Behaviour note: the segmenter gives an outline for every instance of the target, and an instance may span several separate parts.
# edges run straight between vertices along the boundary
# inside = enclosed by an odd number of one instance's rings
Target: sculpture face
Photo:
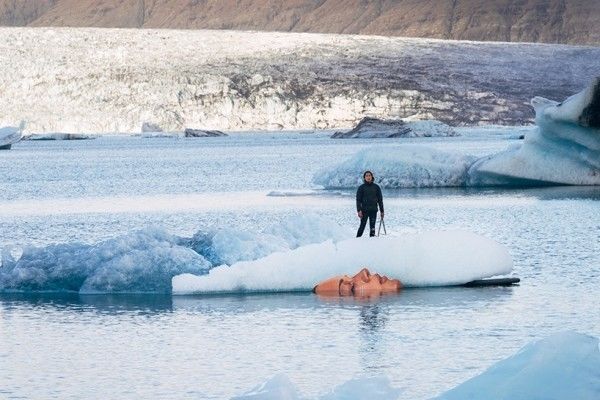
[[[352,277],[346,275],[334,277],[321,282],[315,286],[314,291],[316,294],[334,296],[364,295],[384,293],[393,293],[402,290],[402,283],[397,279],[389,279],[388,277],[377,274],[371,274],[367,268],[364,268]]]

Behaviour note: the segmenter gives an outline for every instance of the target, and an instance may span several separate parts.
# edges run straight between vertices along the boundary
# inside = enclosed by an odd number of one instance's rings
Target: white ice
[[[564,332],[527,345],[516,354],[494,365],[484,372],[436,398],[438,400],[573,400],[596,400],[600,398],[600,359],[599,342],[597,338],[574,332]]]
[[[560,103],[536,96],[531,103],[535,110],[537,129],[526,136],[523,144],[510,149],[502,153],[478,160],[469,170],[469,186],[552,184],[585,185],[600,185],[600,125],[596,126],[587,122],[586,113],[600,113],[600,76],[586,89]]]
[[[364,149],[346,161],[334,168],[325,169],[316,173],[313,179],[314,183],[329,188],[354,188],[362,183],[362,175],[365,170],[374,170],[376,182],[383,187],[389,188],[410,187],[446,187],[461,186],[465,184],[467,177],[467,170],[477,158],[473,156],[449,153],[418,145],[375,146]]]
[[[365,376],[352,379],[334,388],[330,392],[318,397],[318,400],[369,400],[373,399],[382,400],[393,400],[397,399],[402,390],[392,387],[388,379],[382,376],[375,376],[371,377]],[[240,396],[235,396],[230,400],[296,400],[307,399],[299,394],[297,389],[287,376],[280,374],[273,377],[251,390]]]
[[[368,267],[373,271],[399,279],[407,286],[436,286],[461,284],[477,279],[509,273],[512,269],[512,260],[506,248],[493,240],[469,232],[457,231],[427,231],[416,234],[406,234],[400,237],[355,238],[334,242],[330,240],[322,243],[308,245],[292,250],[274,253],[258,260],[237,262],[231,266],[224,265],[211,269],[208,275],[200,276],[185,274],[173,277],[173,294],[229,292],[270,292],[300,290],[310,290],[320,281],[336,275],[357,273],[361,267]]]
[[[589,87],[561,103],[537,97],[531,101],[536,113],[536,129],[527,132],[524,141],[499,153],[480,158],[459,153],[449,153],[430,148],[411,145],[375,147],[365,149],[333,168],[317,172],[312,181],[327,188],[353,188],[360,184],[362,173],[366,170],[373,170],[381,186],[389,188],[420,187],[475,186],[526,186],[555,185],[600,185],[600,125],[598,121],[600,98],[600,78],[597,78]]]

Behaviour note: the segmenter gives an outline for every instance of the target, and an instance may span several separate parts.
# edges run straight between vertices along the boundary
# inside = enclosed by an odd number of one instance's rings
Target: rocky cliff
[[[600,1],[593,0],[335,0],[57,0],[0,0],[0,26],[62,26],[97,27],[221,29],[359,34],[487,41],[539,42],[600,45]]]

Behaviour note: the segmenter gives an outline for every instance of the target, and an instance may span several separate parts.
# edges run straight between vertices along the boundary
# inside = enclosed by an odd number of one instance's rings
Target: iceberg
[[[536,112],[536,128],[527,134],[522,142],[502,152],[484,157],[478,157],[457,153],[450,153],[429,148],[406,145],[366,148],[334,168],[316,173],[312,182],[328,189],[356,187],[361,181],[362,171],[374,169],[380,186],[390,188],[425,187],[539,186],[552,185],[600,185],[600,76],[590,86],[560,103],[536,96],[531,102]]]
[[[467,173],[470,166],[478,159],[474,156],[445,152],[419,145],[398,145],[396,146],[374,146],[362,150],[352,157],[336,167],[322,170],[315,174],[313,182],[328,189],[345,188],[355,188],[362,183],[362,175],[364,171],[376,168],[375,173],[376,183],[385,188],[426,187],[447,187],[462,186],[466,184],[468,178]]]
[[[469,232],[457,231],[426,231],[416,234],[408,234],[400,237],[352,238],[334,243],[331,239],[321,243],[305,245],[292,250],[277,252],[256,260],[238,262],[230,266],[224,265],[211,269],[207,275],[181,274],[172,279],[173,294],[189,294],[257,292],[311,291],[316,283],[333,276],[343,274],[353,274],[365,266],[381,274],[400,279],[408,287],[460,285],[471,281],[509,273],[512,269],[512,259],[505,247],[490,239]]]
[[[470,186],[513,185],[600,185],[600,76],[589,87],[560,103],[537,96],[530,102],[535,109],[537,129],[525,137],[524,143],[499,154],[480,159],[471,166],[468,173]]]
[[[330,392],[318,397],[318,400],[342,400],[346,399],[359,400],[368,400],[372,399],[385,400],[396,400],[403,390],[392,387],[388,378],[381,376],[365,376],[352,379],[334,388]],[[300,396],[296,388],[286,375],[282,374],[278,374],[244,394],[240,396],[235,396],[230,400],[300,400],[306,398]]]
[[[53,292],[72,291],[83,293],[171,293],[171,277],[184,273],[205,274],[216,265],[260,258],[275,252],[285,251],[310,243],[347,238],[351,233],[333,221],[315,214],[304,214],[290,217],[261,231],[250,232],[240,229],[229,228],[197,232],[191,239],[168,234],[162,227],[152,227],[132,232],[95,244],[73,243],[54,244],[43,247],[28,246],[23,249],[6,248],[0,251],[0,291],[49,291]],[[17,260],[12,256],[19,251],[23,252]]]
[[[400,119],[393,119],[387,120],[369,117],[365,117],[360,121],[356,127],[349,131],[345,132],[335,132],[330,138],[402,138],[425,137],[436,137],[459,136],[452,127],[439,121],[434,120],[412,121],[407,121]]]
[[[499,362],[480,375],[435,398],[437,400],[532,400],[536,399],[553,400],[597,400],[600,396],[600,359],[599,342],[597,338],[574,332],[563,332],[537,342],[530,343],[513,356]]]
[[[22,136],[22,132],[25,126],[24,120],[22,121],[19,127],[6,127],[0,128],[0,150],[7,150],[11,148],[13,144],[21,140]]]
[[[19,260],[14,260],[7,251],[3,251],[0,272],[0,291],[50,291],[54,292],[73,291],[81,293],[171,293],[171,277],[183,273],[204,274],[212,266],[206,259],[189,248],[178,245],[179,238],[169,234],[161,228],[148,228],[91,245],[80,243],[57,244],[44,247],[25,247]]]

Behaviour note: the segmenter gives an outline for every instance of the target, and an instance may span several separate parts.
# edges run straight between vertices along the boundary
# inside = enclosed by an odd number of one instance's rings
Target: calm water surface
[[[600,190],[596,188],[545,188],[537,189],[431,189],[386,191],[386,224],[396,235],[424,229],[464,229],[486,235],[509,247],[521,285],[508,288],[449,288],[409,289],[397,295],[366,299],[323,299],[309,293],[196,297],[54,294],[0,294],[0,398],[29,398],[86,399],[105,398],[220,399],[243,393],[276,373],[285,373],[305,396],[316,396],[356,376],[381,374],[389,377],[393,385],[405,389],[401,399],[427,399],[485,370],[488,366],[515,353],[524,344],[556,332],[570,329],[600,337],[600,312],[596,302],[600,287]],[[0,156],[0,247],[43,246],[52,243],[95,242],[150,225],[161,225],[174,234],[188,236],[200,229],[228,226],[250,230],[261,229],[294,214],[313,213],[329,216],[352,232],[356,225],[351,191],[293,196],[266,196],[270,191],[313,191],[312,177],[319,169],[331,167],[374,141],[331,141],[324,135],[285,134],[281,136],[257,134],[205,140],[105,138],[89,142],[22,142]],[[461,138],[408,140],[436,148],[481,155],[499,151],[514,142],[503,137],[466,136]]]

